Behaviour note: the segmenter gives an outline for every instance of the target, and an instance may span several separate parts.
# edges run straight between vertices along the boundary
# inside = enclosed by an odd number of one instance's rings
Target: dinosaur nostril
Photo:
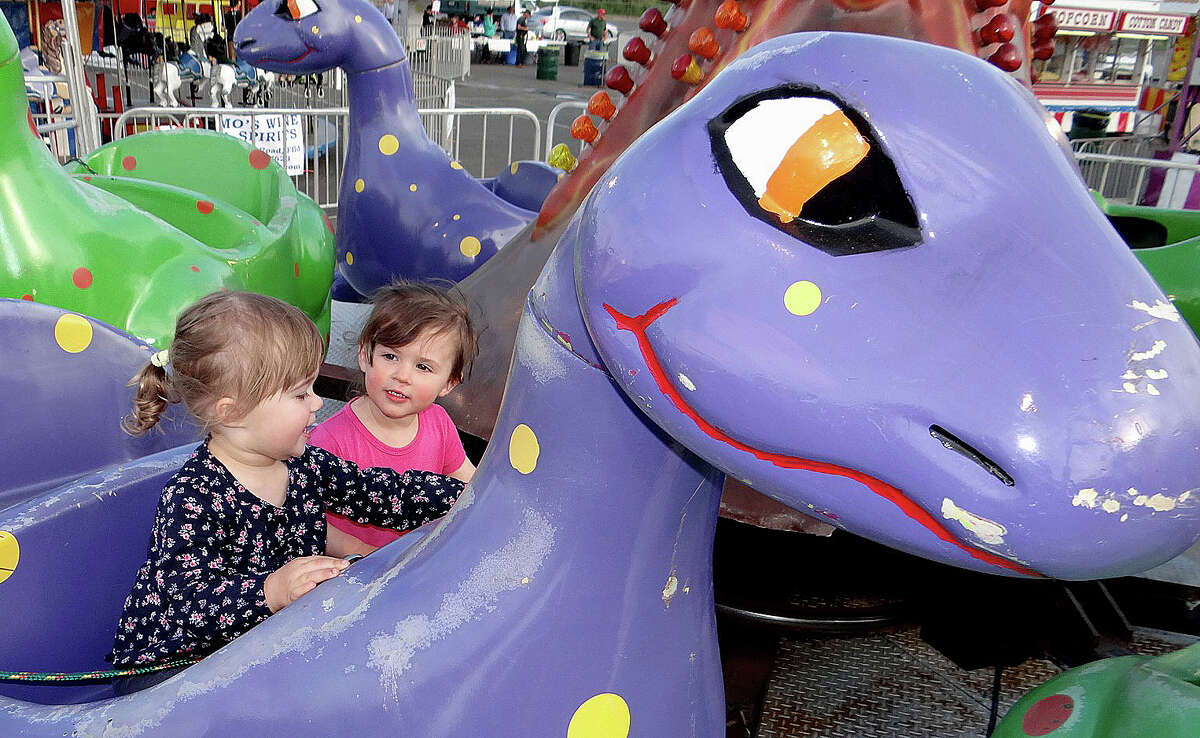
[[[247,49],[251,46],[256,42],[255,38],[250,37],[242,40],[238,43],[238,49],[243,50]]]
[[[930,435],[941,443],[944,447],[957,453],[973,461],[1008,486],[1014,486],[1014,480],[1003,468],[951,433],[937,425],[931,425],[929,429]]]

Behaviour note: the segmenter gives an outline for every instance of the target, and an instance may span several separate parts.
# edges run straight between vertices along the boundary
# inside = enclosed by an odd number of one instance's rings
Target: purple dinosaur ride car
[[[890,38],[830,33],[778,37],[748,52],[620,158],[578,212],[526,300],[505,400],[491,446],[457,506],[429,536],[384,547],[183,673],[134,696],[83,704],[44,706],[0,697],[0,733],[7,735],[263,733],[395,735],[724,735],[724,716],[710,561],[722,480],[730,474],[790,505],[872,539],[948,564],[1001,575],[1079,579],[1135,573],[1172,557],[1197,540],[1194,455],[1200,442],[1200,345],[1095,206],[1028,92],[984,62],[952,50]],[[86,565],[40,589],[36,606],[58,597],[63,622],[43,639],[71,641],[70,615],[91,613],[73,590],[94,573]],[[105,501],[75,497],[121,548],[144,547],[144,530],[126,530]],[[51,532],[57,522],[35,506],[0,514],[0,530],[17,514]],[[10,577],[34,576],[55,557],[33,557]],[[10,599],[0,584],[0,611],[25,612],[31,601]],[[100,657],[109,643],[75,641],[73,652]],[[927,94],[910,95],[910,80],[923,80]]]
[[[351,128],[340,190],[337,235],[339,271],[351,286],[364,296],[397,277],[462,279],[492,256],[532,221],[560,171],[537,161],[515,162],[492,180],[476,180],[428,137],[417,113],[412,76],[402,42],[380,12],[367,0],[332,0],[318,5],[310,0],[279,3],[273,0],[260,5],[239,23],[234,38],[239,58],[259,68],[286,74],[309,74],[340,66],[347,74]]]

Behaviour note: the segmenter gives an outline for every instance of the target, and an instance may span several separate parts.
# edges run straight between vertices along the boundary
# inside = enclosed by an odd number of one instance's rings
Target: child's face
[[[391,347],[377,344],[369,357],[365,348],[359,351],[359,367],[364,372],[367,397],[387,418],[399,419],[414,415],[427,408],[439,397],[448,393],[457,383],[450,379],[450,374],[459,351],[456,337],[446,332],[439,334],[428,328],[407,346]]]
[[[303,455],[309,434],[309,428],[315,423],[317,410],[322,406],[322,400],[313,392],[314,375],[298,385],[267,398],[261,402],[242,419],[233,424],[242,432],[238,434],[238,442],[249,450],[277,460]]]

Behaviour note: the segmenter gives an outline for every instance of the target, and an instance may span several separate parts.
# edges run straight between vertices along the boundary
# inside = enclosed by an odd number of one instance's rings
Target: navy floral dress
[[[382,468],[363,469],[313,445],[302,456],[288,460],[289,482],[283,507],[274,507],[244,488],[203,444],[165,486],[157,509],[148,555],[125,602],[109,661],[121,667],[155,664],[182,657],[207,655],[253,627],[271,614],[265,602],[264,585],[267,576],[294,558],[324,554],[326,539],[325,509],[360,522],[406,531],[445,514],[455,501],[464,483],[437,473],[413,471],[401,473]]]

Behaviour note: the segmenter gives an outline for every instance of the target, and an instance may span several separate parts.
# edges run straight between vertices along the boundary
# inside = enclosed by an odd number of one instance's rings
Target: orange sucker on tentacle
[[[606,121],[610,121],[617,111],[615,106],[611,98],[607,92],[601,90],[592,95],[587,105],[587,112],[601,118]]]
[[[1058,29],[1057,19],[1053,13],[1049,13],[1038,18],[1032,24],[1032,55],[1034,59],[1047,60],[1053,56],[1054,48],[1053,39]]]
[[[628,96],[632,91],[634,86],[634,82],[627,68],[623,65],[615,65],[609,72],[606,77],[605,82],[606,86],[619,92],[623,95]]]
[[[648,8],[642,15],[639,20],[639,29],[660,38],[666,33],[668,27],[660,11],[655,8]]]
[[[671,71],[672,77],[685,83],[691,85],[698,85],[702,78],[702,74],[699,66],[690,54],[684,54],[677,58],[672,65]]]
[[[979,37],[981,45],[986,45],[1011,42],[1016,32],[1016,24],[1009,14],[997,14],[989,22],[980,28]]]
[[[719,53],[721,49],[711,29],[706,27],[702,27],[695,30],[690,36],[688,42],[689,50],[707,60],[711,60]]]
[[[651,56],[651,52],[649,48],[640,37],[634,37],[625,46],[623,52],[623,57],[627,60],[638,64],[643,67],[649,67]]]
[[[854,169],[869,153],[870,145],[844,113],[838,111],[821,117],[792,144],[768,180],[765,191],[759,199],[760,206],[779,216],[781,222],[786,223],[795,219],[809,200],[834,180]]]
[[[1014,44],[1010,43],[1003,43],[993,54],[988,57],[988,61],[1002,70],[1008,72],[1014,72],[1022,66],[1023,60],[1020,53]]]
[[[714,16],[714,23],[719,28],[740,32],[745,31],[749,24],[749,19],[736,0],[725,0],[718,8]]]
[[[592,145],[598,139],[600,134],[595,124],[587,114],[582,114],[573,121],[570,128],[570,133],[572,137],[585,142]]]

